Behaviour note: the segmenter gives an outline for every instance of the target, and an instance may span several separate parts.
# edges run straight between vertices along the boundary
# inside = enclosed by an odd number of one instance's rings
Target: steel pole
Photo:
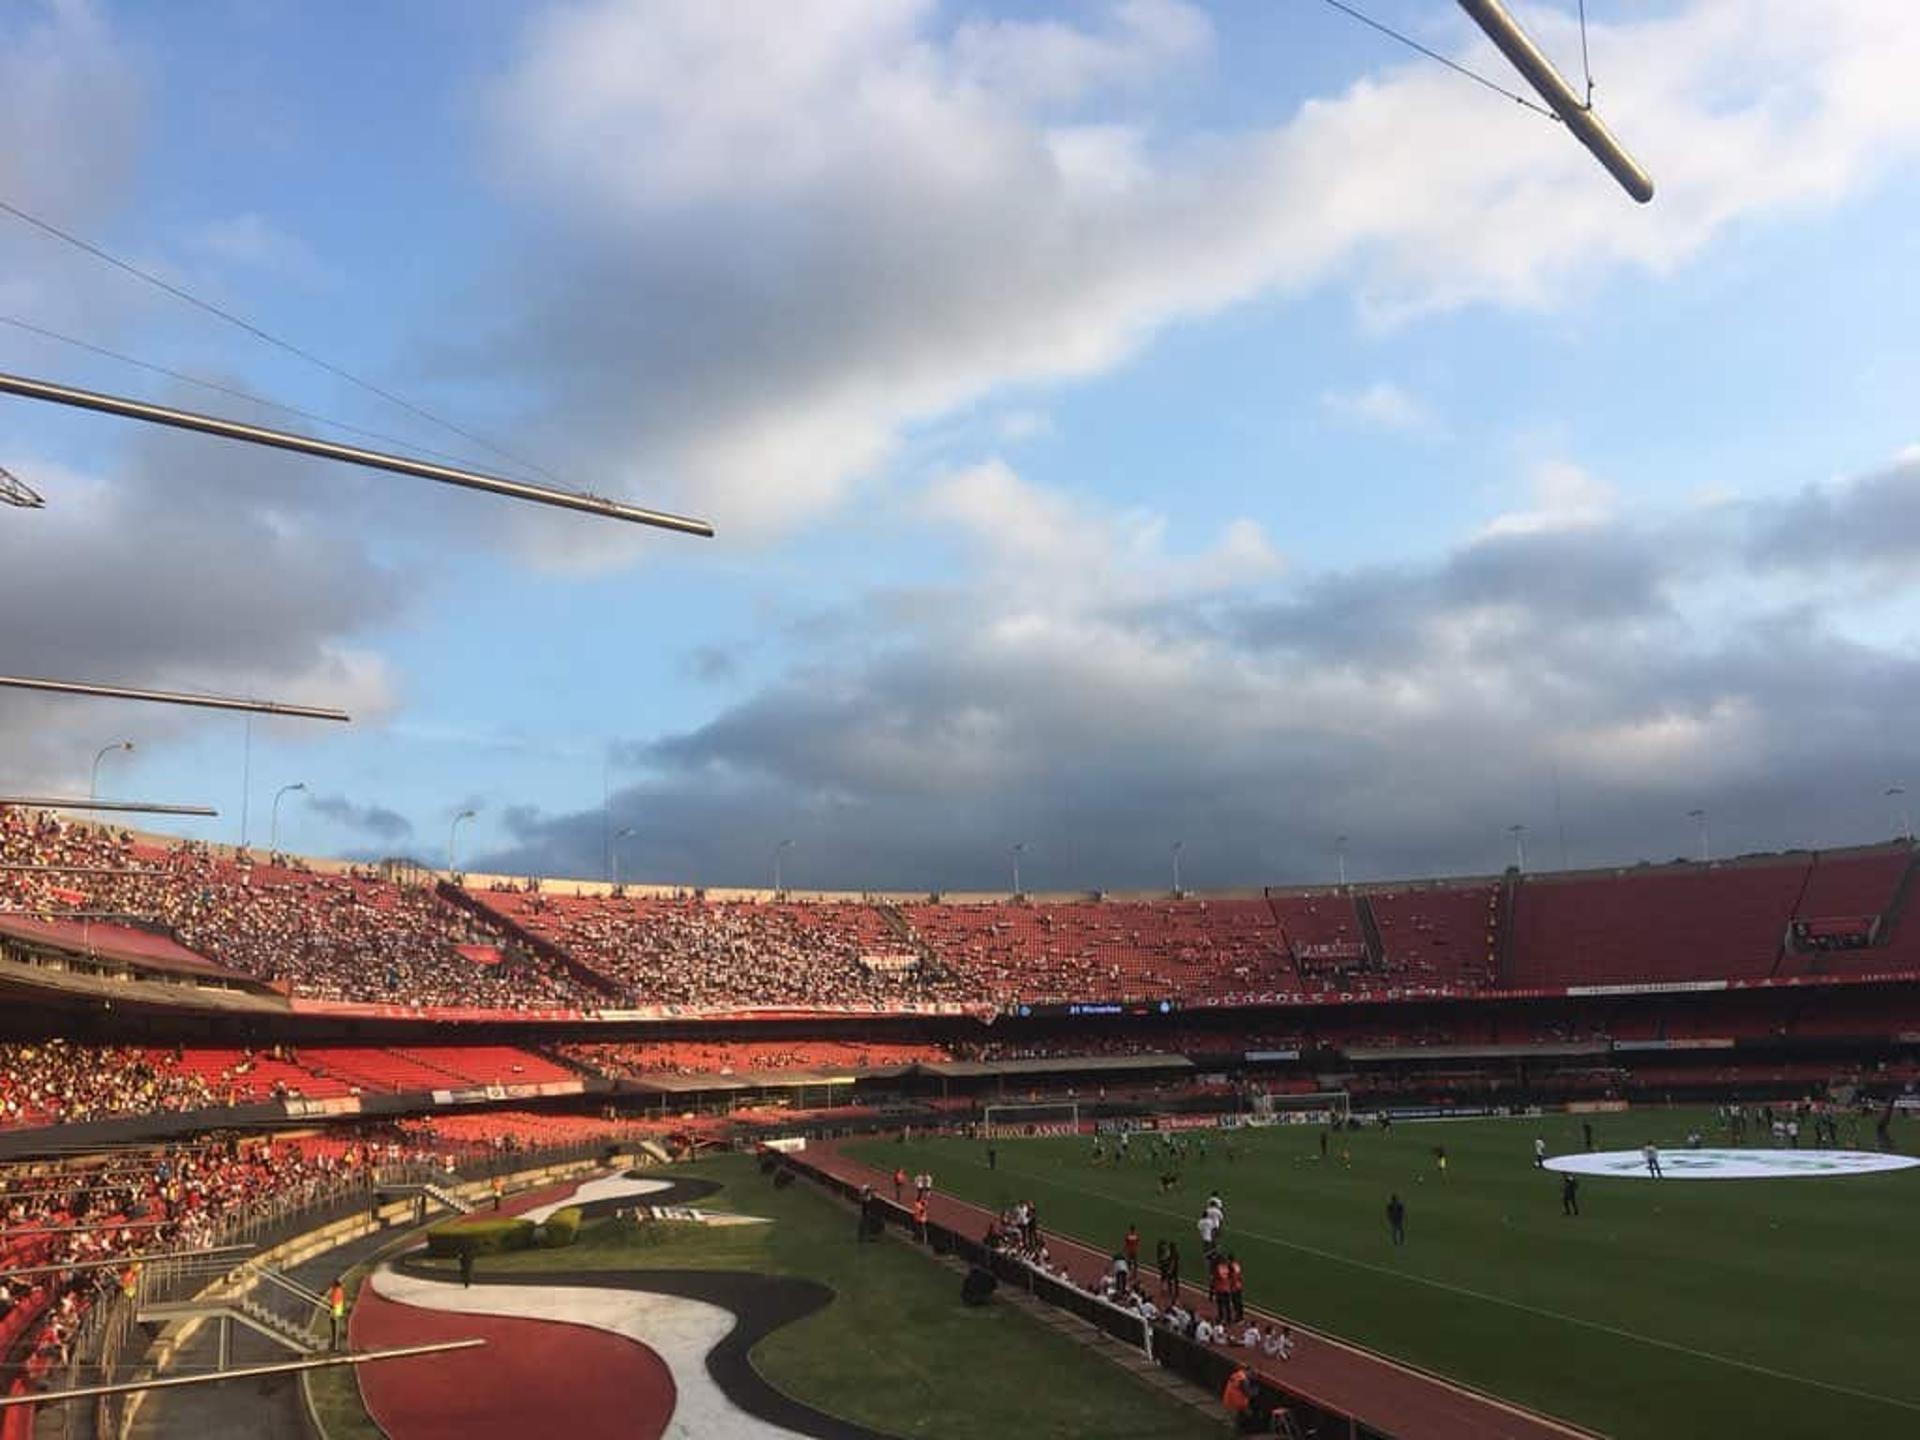
[[[1459,4],[1542,99],[1633,199],[1644,204],[1655,194],[1653,181],[1533,42],[1499,0],[1458,0]]]
[[[332,442],[207,415],[0,372],[0,392],[287,451],[349,463],[563,509],[710,538],[714,531],[708,521],[641,508],[601,497],[553,489],[472,470]]]
[[[349,722],[350,718],[345,712],[335,709],[305,706],[189,692],[175,692],[33,677],[0,676],[0,688],[15,688],[96,698],[121,699],[296,718]]]

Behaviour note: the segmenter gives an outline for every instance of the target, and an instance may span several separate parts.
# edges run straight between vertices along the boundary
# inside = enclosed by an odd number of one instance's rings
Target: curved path
[[[494,1275],[469,1288],[407,1260],[376,1271],[363,1287],[349,1325],[354,1349],[478,1336],[490,1342],[481,1350],[363,1369],[359,1378],[369,1411],[393,1440],[516,1440],[539,1434],[599,1440],[757,1440],[801,1435],[813,1440],[891,1440],[885,1435],[815,1409],[775,1389],[751,1366],[750,1351],[763,1337],[832,1303],[833,1290],[808,1280],[731,1271],[595,1271]],[[507,1201],[501,1212],[539,1219],[571,1203],[594,1215],[632,1203],[685,1204],[721,1188],[707,1180],[664,1181],[626,1174],[545,1189]]]
[[[1256,1367],[1305,1401],[1353,1418],[1401,1440],[1593,1440],[1594,1432],[1530,1411],[1288,1320],[1297,1338],[1294,1358],[1286,1362],[1267,1361]],[[838,1179],[873,1186],[877,1195],[890,1194],[892,1174],[842,1153],[834,1142],[811,1144],[799,1158]],[[1081,1283],[1096,1280],[1112,1264],[1110,1254],[1049,1229],[1046,1242],[1053,1256]],[[937,1192],[930,1197],[930,1219],[960,1234],[976,1238],[985,1232],[991,1211]],[[1202,1313],[1210,1303],[1205,1292],[1189,1283],[1182,1286],[1189,1305]],[[1249,1313],[1266,1325],[1286,1318],[1249,1306]]]
[[[516,1316],[517,1310],[491,1317],[423,1308],[388,1296],[382,1273],[363,1287],[349,1324],[354,1349],[407,1345],[476,1337],[487,1340],[485,1348],[361,1368],[361,1388],[369,1413],[392,1440],[516,1440],[543,1433],[575,1440],[656,1440],[666,1435],[677,1408],[677,1390],[669,1364],[660,1354],[625,1337],[584,1326]]]

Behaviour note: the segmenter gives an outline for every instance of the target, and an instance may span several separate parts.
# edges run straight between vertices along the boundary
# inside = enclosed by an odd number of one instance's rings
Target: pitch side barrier
[[[1015,1285],[1041,1301],[1071,1312],[1127,1346],[1144,1350],[1159,1364],[1216,1396],[1223,1390],[1230,1373],[1244,1365],[1254,1374],[1264,1392],[1290,1411],[1309,1433],[1330,1440],[1395,1440],[1390,1434],[1309,1396],[1260,1367],[1242,1351],[1223,1352],[1178,1336],[1164,1326],[1148,1324],[1138,1315],[1036,1269],[1016,1256],[989,1248],[979,1240],[930,1220],[925,1227],[927,1245],[937,1255],[950,1255],[990,1273],[1003,1284]],[[858,1206],[862,1187],[814,1167],[800,1151],[768,1156],[770,1160]],[[910,1209],[876,1193],[870,1198],[870,1211],[888,1225],[912,1235],[917,1231]]]

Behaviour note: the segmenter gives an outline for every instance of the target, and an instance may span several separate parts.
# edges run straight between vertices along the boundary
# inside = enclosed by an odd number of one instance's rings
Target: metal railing
[[[396,1189],[464,1185],[492,1177],[598,1159],[621,1140],[610,1138],[535,1149],[478,1149],[456,1155],[454,1167],[421,1161],[377,1165],[333,1182],[309,1181],[297,1193],[262,1196],[206,1237],[208,1246],[241,1245],[263,1254],[291,1240],[378,1208],[383,1192]],[[137,1296],[129,1297],[117,1286],[97,1297],[73,1336],[56,1391],[124,1379],[144,1363],[154,1339],[136,1323],[141,1303],[160,1304],[190,1300],[225,1275],[257,1263],[228,1255],[216,1258],[189,1256],[140,1265]],[[78,1401],[41,1406],[35,1436],[59,1436],[63,1440],[115,1440],[121,1433],[128,1395],[119,1393],[97,1396],[91,1405]],[[313,1325],[317,1310],[297,1317],[280,1316],[294,1324]]]

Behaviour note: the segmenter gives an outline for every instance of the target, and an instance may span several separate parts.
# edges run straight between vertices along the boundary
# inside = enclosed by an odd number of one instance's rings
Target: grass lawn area
[[[989,1171],[982,1143],[956,1140],[862,1142],[850,1152],[884,1168],[929,1169],[943,1192],[996,1207],[1023,1198],[1037,1203],[1043,1228],[1115,1250],[1129,1222],[1138,1223],[1147,1257],[1163,1234],[1178,1242],[1188,1276],[1200,1268],[1196,1215],[1208,1190],[1219,1188],[1227,1210],[1226,1244],[1243,1261],[1251,1303],[1626,1440],[1707,1436],[1821,1437],[1920,1433],[1920,1364],[1915,1364],[1913,1309],[1920,1273],[1911,1220],[1920,1201],[1920,1170],[1845,1178],[1693,1181],[1582,1177],[1580,1218],[1562,1217],[1557,1176],[1532,1167],[1535,1134],[1556,1154],[1581,1149],[1580,1116],[1543,1118],[1410,1124],[1350,1136],[1351,1163],[1318,1160],[1318,1129],[1304,1126],[1241,1132],[1230,1161],[1216,1132],[1207,1161],[1189,1163],[1180,1189],[1164,1196],[1143,1145],[1125,1165],[1093,1166],[1089,1139],[1001,1140],[998,1170]],[[1600,1149],[1636,1149],[1645,1139],[1675,1150],[1695,1123],[1718,1145],[1707,1111],[1654,1109],[1593,1117]],[[1391,1246],[1383,1208],[1396,1190],[1408,1206],[1407,1246]],[[1451,1173],[1441,1181],[1431,1151],[1445,1145]],[[1895,1137],[1911,1150],[1916,1127],[1902,1121]]]
[[[337,1366],[311,1372],[304,1377],[321,1428],[328,1440],[384,1440],[383,1433],[368,1414],[360,1394],[356,1372],[353,1367]],[[349,1314],[368,1272],[368,1265],[355,1266],[345,1277]]]
[[[573,1247],[480,1257],[475,1283],[492,1275],[550,1270],[727,1269],[806,1277],[832,1286],[838,1297],[825,1310],[767,1336],[753,1351],[753,1365],[774,1386],[821,1409],[900,1435],[948,1440],[1006,1436],[1029,1440],[1191,1440],[1222,1435],[1225,1424],[1179,1404],[1087,1349],[1041,1326],[1008,1305],[961,1306],[958,1276],[901,1243],[856,1243],[854,1215],[803,1182],[777,1190],[749,1156],[723,1156],[672,1169],[673,1177],[708,1177],[726,1186],[699,1206],[767,1217],[773,1223],[748,1227],[630,1226],[589,1220]],[[435,1261],[432,1267],[454,1273],[455,1263]]]

